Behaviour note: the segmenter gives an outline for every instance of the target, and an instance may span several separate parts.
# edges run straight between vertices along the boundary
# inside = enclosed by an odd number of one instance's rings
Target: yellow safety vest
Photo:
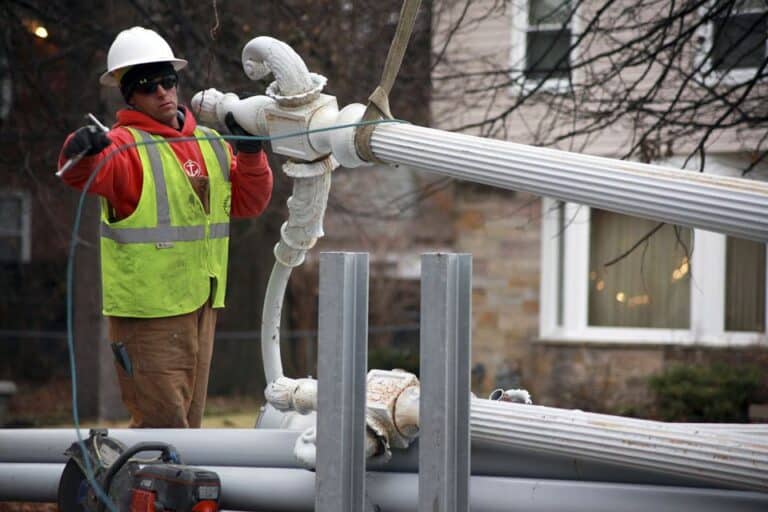
[[[141,194],[136,210],[126,218],[110,222],[107,201],[102,199],[100,236],[103,303],[103,313],[108,316],[150,318],[179,315],[196,310],[211,297],[213,307],[223,307],[226,287],[231,199],[231,184],[229,179],[230,155],[222,138],[198,141],[209,177],[210,213],[206,214],[203,205],[169,144],[162,138],[134,128],[128,128],[137,142],[143,170],[143,182]],[[194,136],[219,136],[213,129],[198,127]],[[152,140],[160,142],[146,144]]]

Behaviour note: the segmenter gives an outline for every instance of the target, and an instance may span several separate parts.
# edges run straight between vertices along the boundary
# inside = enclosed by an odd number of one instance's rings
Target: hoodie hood
[[[174,128],[159,122],[146,114],[137,110],[130,108],[121,109],[117,113],[117,120],[113,128],[124,127],[130,127],[142,130],[154,135],[159,135],[165,137],[179,137],[194,136],[194,131],[197,126],[196,121],[190,110],[183,106],[179,106],[179,116],[183,123],[179,131]]]

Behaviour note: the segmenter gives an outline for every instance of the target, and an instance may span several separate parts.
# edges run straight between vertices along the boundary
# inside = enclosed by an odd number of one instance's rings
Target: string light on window
[[[672,281],[678,281],[683,278],[687,275],[690,269],[688,258],[684,257],[682,260],[680,267],[673,270],[672,275]]]
[[[603,291],[605,287],[605,283],[604,279],[600,278],[599,277],[598,273],[595,271],[591,271],[589,275],[590,280],[592,281],[596,281],[595,284],[595,288],[599,293],[599,291]]]
[[[638,295],[630,297],[627,302],[630,308],[650,304],[650,297],[646,294],[642,295]]]

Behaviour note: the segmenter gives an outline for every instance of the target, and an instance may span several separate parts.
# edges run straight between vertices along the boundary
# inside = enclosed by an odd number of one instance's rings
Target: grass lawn
[[[20,383],[18,392],[12,399],[2,423],[9,426],[34,428],[67,427],[73,426],[70,383],[62,379],[62,381],[54,381],[42,386],[36,386]],[[252,396],[210,396],[207,401],[202,428],[251,428],[255,425],[261,402]],[[98,426],[116,428],[127,427],[128,420],[105,422],[97,422],[93,419],[80,417],[81,427],[88,428]]]

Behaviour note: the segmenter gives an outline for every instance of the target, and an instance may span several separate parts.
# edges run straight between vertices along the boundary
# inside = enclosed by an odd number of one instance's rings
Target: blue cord
[[[291,133],[273,137],[263,136],[250,136],[228,135],[193,137],[181,137],[158,140],[141,141],[122,145],[110,152],[94,169],[82,189],[77,207],[69,246],[66,279],[67,292],[66,297],[67,342],[72,388],[72,415],[78,443],[84,459],[87,480],[100,500],[106,505],[110,512],[119,512],[116,506],[95,479],[95,475],[90,460],[90,456],[84,444],[80,430],[80,422],[78,410],[76,368],[74,346],[73,319],[73,306],[72,291],[74,287],[74,262],[83,207],[88,189],[98,173],[108,161],[121,151],[141,145],[175,142],[222,139],[229,140],[257,140],[261,141],[276,140],[347,128],[376,124],[391,123],[405,123],[406,121],[394,119],[382,119],[371,121],[366,121]]]

